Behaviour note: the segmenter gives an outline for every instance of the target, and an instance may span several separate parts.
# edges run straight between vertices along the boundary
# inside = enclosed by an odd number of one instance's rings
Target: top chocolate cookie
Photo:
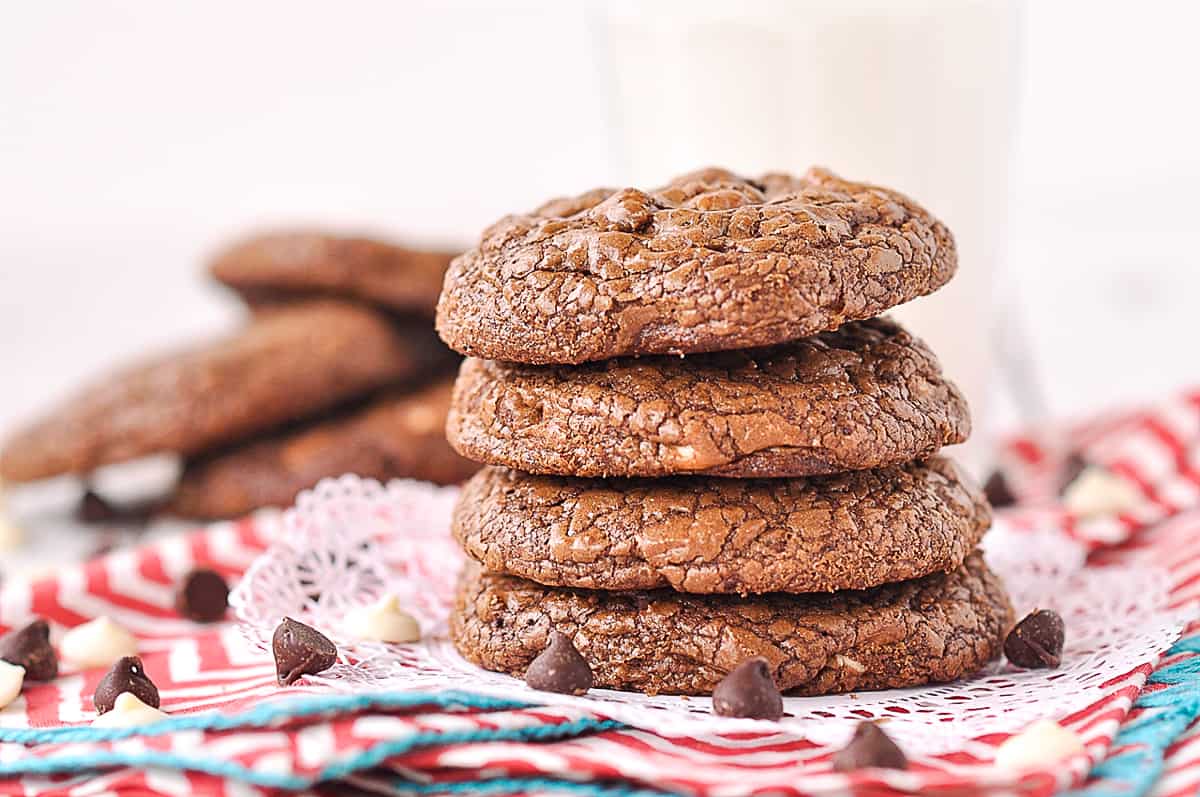
[[[296,230],[267,233],[239,241],[216,256],[208,267],[214,278],[232,288],[253,304],[312,295],[334,295],[366,301],[394,311],[432,317],[446,269],[453,256],[446,252],[416,250],[373,239],[333,235],[325,232]]]
[[[687,174],[654,191],[601,189],[548,203],[530,213],[506,217],[485,231],[479,245],[451,262],[437,309],[438,332],[452,348],[472,356],[535,364],[569,364],[629,355],[678,354],[746,348],[788,341],[870,317],[943,286],[954,274],[957,262],[953,238],[945,226],[913,201],[891,190],[843,179],[816,167],[801,177],[772,173],[754,181],[717,168]]]

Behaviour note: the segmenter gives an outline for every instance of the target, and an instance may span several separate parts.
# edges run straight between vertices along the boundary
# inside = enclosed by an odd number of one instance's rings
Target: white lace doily
[[[776,727],[828,745],[843,743],[853,725],[865,718],[887,718],[889,733],[905,746],[931,753],[960,748],[963,741],[989,733],[1017,731],[1038,717],[1064,718],[1105,696],[1105,683],[1155,658],[1178,638],[1185,621],[1179,612],[1168,609],[1169,576],[1143,556],[1116,567],[1084,567],[1083,550],[1060,534],[1012,532],[1000,524],[988,535],[985,553],[989,564],[1005,579],[1019,617],[1035,608],[1052,608],[1064,616],[1068,636],[1060,669],[1019,672],[999,661],[972,679],[946,685],[825,697],[784,699],[787,716],[777,725],[712,716],[709,698],[655,697],[598,689],[581,698],[530,691],[520,680],[475,668],[457,654],[445,635],[456,579],[464,557],[449,535],[449,517],[458,489],[400,480],[386,486],[348,476],[326,481],[301,496],[296,507],[280,516],[276,543],[248,570],[230,600],[251,642],[267,651],[274,628],[285,614],[319,628],[338,644],[343,661],[316,681],[331,689],[455,689],[543,703],[572,705],[663,734],[699,735]],[[411,646],[364,643],[338,633],[347,609],[373,601],[386,591],[396,592],[421,624],[425,639]]]

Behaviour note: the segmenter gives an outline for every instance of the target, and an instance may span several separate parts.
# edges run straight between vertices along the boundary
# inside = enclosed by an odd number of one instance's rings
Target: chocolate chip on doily
[[[314,628],[285,617],[273,634],[273,649],[277,672],[278,683],[287,687],[305,675],[320,673],[332,667],[337,662],[337,649],[333,642]]]
[[[530,664],[526,670],[525,681],[533,689],[558,693],[580,695],[584,694],[593,686],[593,674],[587,662],[567,636],[557,631],[551,631],[549,645]]]
[[[1065,639],[1065,629],[1062,617],[1054,611],[1046,610],[1037,610],[1026,617],[1009,632],[1004,644],[1004,652],[1009,661],[1022,668],[1057,668],[1061,662],[1061,655]]]
[[[761,657],[754,657],[742,662],[721,681],[714,690],[712,696],[713,712],[719,716],[774,720],[780,719],[783,714],[782,697],[776,685],[767,660]]]

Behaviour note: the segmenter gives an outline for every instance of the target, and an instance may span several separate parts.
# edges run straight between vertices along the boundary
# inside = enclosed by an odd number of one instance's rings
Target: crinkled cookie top
[[[654,191],[597,189],[576,197],[554,200],[529,213],[506,217],[485,231],[478,246],[455,259],[448,270],[436,314],[439,333],[452,348],[477,357],[537,364],[574,363],[628,355],[688,353],[746,348],[788,341],[872,316],[943,286],[954,274],[957,262],[953,238],[945,226],[912,200],[889,189],[843,180],[825,169],[812,168],[802,178],[777,173],[750,180],[723,169],[710,168],[685,175]]]

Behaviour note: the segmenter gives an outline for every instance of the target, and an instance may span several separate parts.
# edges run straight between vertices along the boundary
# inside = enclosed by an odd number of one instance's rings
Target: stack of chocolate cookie
[[[453,640],[464,657],[488,669],[521,675],[557,632],[570,639],[588,663],[597,686],[653,693],[706,694],[745,660],[762,656],[779,689],[807,695],[948,681],[972,673],[998,654],[1012,619],[1008,596],[975,549],[991,522],[984,497],[938,449],[968,437],[969,409],[926,346],[880,312],[944,286],[957,269],[953,239],[941,223],[903,194],[813,170],[801,178],[775,173],[754,181],[712,168],[680,177],[659,190],[597,190],[504,219],[486,231],[479,245],[450,264],[439,305],[438,329],[447,344],[470,357],[459,370],[447,433],[458,452],[487,466],[465,486],[452,527],[469,557],[452,623]]]
[[[185,458],[181,479],[163,508],[172,514],[203,518],[234,517],[264,506],[289,506],[297,492],[324,478],[350,473],[385,480],[402,476],[456,484],[477,468],[446,445],[444,427],[457,357],[436,339],[431,319],[450,254],[416,251],[378,241],[313,233],[280,233],[252,238],[227,249],[210,265],[213,276],[242,295],[254,310],[247,325],[228,337],[122,369],[89,386],[38,421],[10,436],[0,449],[0,479],[21,483],[64,474],[86,475],[101,466],[165,452]]]

